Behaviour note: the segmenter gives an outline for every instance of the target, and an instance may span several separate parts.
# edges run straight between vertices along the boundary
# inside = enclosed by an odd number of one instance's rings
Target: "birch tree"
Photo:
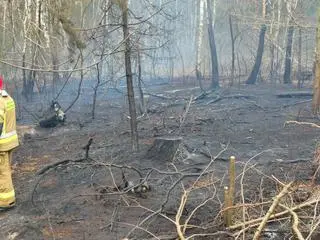
[[[200,0],[198,1],[197,2],[197,11],[196,16],[197,20],[196,43],[196,68],[195,66],[196,77],[199,83],[200,88],[203,90],[204,90],[203,84],[202,83],[202,79],[203,77],[201,71],[201,61],[202,53],[201,55],[202,47],[203,34],[204,22],[204,16],[205,4],[204,0]]]
[[[292,47],[293,43],[294,27],[294,23],[293,12],[296,8],[298,3],[298,0],[289,0],[286,2],[286,6],[288,15],[288,21],[289,25],[287,35],[286,58],[285,56],[285,69],[283,82],[286,84],[291,84],[292,82],[291,78],[292,60]]]

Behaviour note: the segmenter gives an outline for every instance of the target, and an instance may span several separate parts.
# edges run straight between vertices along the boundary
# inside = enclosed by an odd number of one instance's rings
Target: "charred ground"
[[[39,99],[25,106],[20,101],[20,111],[19,131],[22,144],[15,153],[13,165],[15,186],[17,194],[17,207],[9,212],[0,213],[1,239],[122,239],[129,234],[128,239],[177,239],[177,232],[174,223],[180,202],[183,188],[187,189],[194,184],[199,174],[205,170],[208,172],[196,183],[195,190],[189,196],[181,218],[182,223],[192,211],[207,199],[211,199],[195,213],[189,224],[193,226],[187,231],[187,235],[202,233],[214,233],[225,230],[223,226],[220,212],[223,201],[223,187],[227,181],[228,158],[232,155],[237,156],[237,200],[252,203],[276,195],[278,191],[276,182],[272,180],[272,175],[284,182],[294,179],[303,182],[310,180],[314,170],[312,163],[316,146],[319,141],[319,129],[308,126],[284,123],[293,120],[319,123],[318,119],[311,114],[311,96],[279,97],[278,93],[290,93],[298,90],[290,87],[263,85],[221,89],[202,98],[196,99],[200,94],[199,88],[186,88],[181,84],[159,86],[145,91],[151,93],[148,102],[148,113],[139,119],[140,152],[131,153],[130,136],[130,128],[127,114],[125,98],[120,95],[111,98],[101,94],[97,104],[96,120],[91,120],[91,98],[81,97],[77,105],[68,112],[68,120],[64,125],[51,129],[41,129],[29,123],[31,119],[27,112],[23,111],[23,106],[35,112],[39,111]],[[161,158],[148,158],[148,151],[156,137],[182,137],[182,142],[173,161],[169,162]],[[113,189],[122,182],[122,171],[128,180],[139,183],[139,172],[151,187],[151,191],[141,194],[117,192]],[[197,237],[194,239],[226,239],[231,232],[225,232],[211,237]],[[46,166],[62,160],[71,160],[63,164],[53,167],[39,175],[39,171]],[[81,148],[86,145],[89,138],[93,138],[88,160],[84,159],[85,151]],[[283,239],[291,234],[290,230],[278,231],[277,239]],[[192,95],[193,99],[189,109],[187,106]]]

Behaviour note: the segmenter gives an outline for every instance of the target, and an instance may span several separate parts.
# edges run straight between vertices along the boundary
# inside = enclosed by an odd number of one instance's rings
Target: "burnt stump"
[[[173,160],[178,149],[183,139],[180,137],[157,137],[156,139],[155,137],[153,144],[149,150],[147,152],[147,158],[154,160],[168,161],[172,161]]]

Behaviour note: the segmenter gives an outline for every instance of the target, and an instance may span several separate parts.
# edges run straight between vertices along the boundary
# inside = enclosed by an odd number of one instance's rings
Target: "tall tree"
[[[219,70],[218,65],[219,67],[218,60],[217,51],[216,47],[214,30],[213,26],[214,22],[213,19],[213,15],[212,0],[207,0],[207,4],[208,24],[209,44],[210,45],[211,65],[212,77],[211,88],[218,88],[219,86]]]
[[[201,71],[201,54],[202,46],[203,32],[204,12],[205,4],[204,0],[200,0],[196,2],[197,10],[196,17],[197,21],[196,42],[196,65],[195,67],[196,77],[199,83],[200,88],[203,90],[204,90],[202,79],[203,77]]]
[[[315,66],[315,70],[314,89],[313,101],[312,106],[313,112],[314,114],[318,114],[319,113],[320,105],[320,5],[318,8],[318,20],[317,24],[316,43],[316,53]]]
[[[288,21],[289,25],[287,35],[287,41],[286,52],[285,63],[284,82],[286,84],[290,84],[292,83],[291,79],[292,61],[292,50],[294,30],[294,22],[293,15],[298,3],[298,0],[292,1],[294,0],[288,0],[287,2],[286,0],[286,5],[288,16]]]
[[[138,136],[137,123],[136,110],[134,94],[133,81],[131,61],[131,53],[130,38],[130,34],[128,20],[128,0],[118,0],[118,3],[122,12],[122,22],[123,36],[125,44],[125,66],[127,85],[127,91],[129,106],[130,120],[131,132],[132,144],[132,148],[134,151],[138,150],[139,145],[138,144]]]
[[[262,59],[264,51],[264,48],[265,36],[267,28],[265,24],[262,24],[260,30],[258,47],[256,56],[255,63],[253,67],[252,71],[248,79],[247,78],[246,84],[255,84],[259,75],[261,66]],[[267,4],[266,0],[262,0],[262,18],[264,19],[266,18],[267,10]]]
[[[292,21],[290,21],[290,25],[288,29],[287,38],[287,44],[286,51],[285,64],[284,81],[285,84],[290,84],[292,83],[291,78],[292,60],[292,47],[294,30],[294,26],[292,25]]]
[[[267,29],[266,25],[263,24],[261,27],[260,31],[258,48],[254,66],[250,75],[246,82],[246,84],[255,84],[257,80],[260,70],[264,48],[265,34]]]

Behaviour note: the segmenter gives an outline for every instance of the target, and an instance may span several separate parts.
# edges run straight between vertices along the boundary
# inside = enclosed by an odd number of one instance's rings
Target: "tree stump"
[[[178,149],[182,141],[182,137],[159,137],[154,140],[153,144],[149,150],[148,149],[147,156],[148,158],[154,160],[168,161],[172,161],[173,160]]]

